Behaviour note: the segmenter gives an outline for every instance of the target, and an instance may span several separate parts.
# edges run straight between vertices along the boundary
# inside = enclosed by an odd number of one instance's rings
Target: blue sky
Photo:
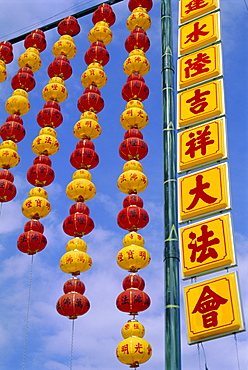
[[[106,106],[98,116],[103,133],[94,142],[101,163],[91,171],[97,191],[96,197],[87,203],[96,227],[85,239],[88,245],[88,254],[94,259],[92,268],[80,276],[86,287],[85,294],[91,303],[91,308],[88,313],[75,321],[73,370],[99,369],[104,370],[126,368],[115,358],[115,348],[122,339],[120,331],[129,317],[116,309],[115,299],[122,290],[122,280],[128,274],[117,266],[115,259],[118,252],[122,247],[122,239],[126,232],[117,226],[116,218],[125,196],[118,189],[116,183],[125,162],[118,156],[118,148],[125,132],[118,119],[125,108],[125,102],[121,96],[121,89],[127,79],[121,67],[128,54],[123,45],[129,33],[124,24],[130,13],[127,7],[127,0],[113,6],[118,21],[111,27],[114,36],[112,43],[107,46],[110,56],[110,61],[105,68],[109,83],[101,90]],[[51,158],[56,177],[54,183],[46,187],[53,210],[43,221],[48,244],[44,251],[34,256],[34,264],[26,361],[25,370],[63,370],[69,368],[71,329],[71,321],[57,314],[55,307],[58,299],[62,294],[63,283],[71,277],[59,269],[59,260],[65,252],[65,246],[69,238],[62,230],[62,222],[68,215],[71,202],[65,195],[66,185],[70,182],[74,170],[69,162],[70,153],[75,149],[77,141],[72,132],[74,124],[79,120],[80,114],[76,106],[77,100],[84,90],[80,82],[80,76],[86,68],[84,53],[90,46],[86,36],[93,25],[90,16],[80,19],[81,33],[74,38],[78,51],[77,56],[71,60],[74,75],[65,83],[70,97],[60,106],[65,121],[57,130],[61,150]],[[26,173],[35,156],[31,149],[31,144],[40,128],[36,122],[36,115],[43,106],[41,91],[48,82],[47,68],[53,59],[51,48],[60,36],[55,29],[46,33],[47,48],[41,55],[42,67],[35,75],[36,87],[29,95],[31,110],[23,118],[27,136],[18,145],[21,163],[11,171],[14,175],[18,194],[12,202],[3,204],[0,219],[0,315],[0,369],[16,370],[21,367],[22,360],[29,278],[30,257],[18,251],[15,243],[27,220],[21,213],[21,206],[32,186],[26,181]],[[149,117],[149,124],[142,132],[149,148],[148,156],[141,162],[150,184],[141,195],[151,221],[141,232],[152,258],[150,265],[139,273],[146,281],[145,291],[150,295],[152,303],[148,310],[140,314],[138,319],[146,328],[145,338],[153,346],[153,356],[146,364],[140,365],[142,369],[164,369],[163,254],[163,196],[161,78],[160,1],[155,0],[153,9],[149,13],[152,19],[152,28],[147,32],[151,42],[151,48],[146,54],[151,66],[150,72],[144,77],[151,93],[143,105]],[[248,257],[248,222],[247,163],[248,157],[247,140],[248,134],[247,117],[247,10],[243,0],[221,0],[221,29],[228,142],[230,181],[233,225],[243,307],[247,322],[248,293],[246,281]],[[1,40],[5,40],[98,3],[94,1],[87,2],[56,0],[52,2],[45,0],[27,1],[9,0],[2,3],[0,16]],[[234,337],[230,336],[204,343],[209,370],[238,369]],[[0,116],[2,125],[8,115],[4,107],[5,100],[13,93],[10,84],[11,78],[18,70],[17,61],[20,54],[25,50],[22,41],[14,46],[15,60],[7,65],[8,79],[0,85]],[[185,324],[185,315],[182,301],[181,317],[182,329],[182,369],[187,370],[199,369],[197,346],[188,346]],[[248,368],[247,342],[248,336],[246,332],[237,334],[240,368]],[[175,65],[177,54],[177,37],[178,1],[172,1],[173,12]],[[201,369],[204,363],[201,351]],[[181,289],[186,284],[181,281]]]

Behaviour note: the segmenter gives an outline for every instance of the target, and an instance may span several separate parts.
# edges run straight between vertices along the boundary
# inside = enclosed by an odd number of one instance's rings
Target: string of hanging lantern
[[[47,243],[46,236],[42,235],[44,228],[39,219],[47,216],[50,212],[51,206],[48,200],[48,194],[44,188],[49,185],[54,181],[55,175],[51,166],[52,162],[49,157],[56,153],[59,149],[59,145],[55,128],[59,127],[63,121],[63,117],[60,111],[60,105],[67,97],[68,93],[63,81],[67,79],[72,75],[72,70],[68,58],[74,57],[76,53],[76,48],[72,36],[63,35],[58,42],[54,44],[52,49],[55,59],[48,67],[49,82],[43,89],[42,96],[45,101],[44,108],[37,114],[37,124],[43,128],[39,131],[39,135],[33,140],[32,147],[33,152],[38,156],[34,158],[33,165],[27,170],[27,179],[30,184],[34,186],[30,191],[27,199],[23,202],[22,211],[25,217],[32,219],[24,227],[24,233],[20,235],[17,242],[17,246],[20,251],[32,255],[44,249]],[[75,18],[74,22],[76,25],[73,33],[71,30],[71,25],[66,18],[58,26],[58,32],[69,33],[75,35],[79,33],[80,28]],[[39,230],[36,230],[37,224],[39,225]]]
[[[63,289],[65,294],[58,299],[56,307],[58,313],[73,320],[73,326],[75,319],[89,311],[90,303],[88,299],[83,295],[85,291],[85,285],[77,276],[91,268],[93,259],[87,254],[87,243],[81,238],[90,233],[94,228],[94,220],[89,216],[90,210],[86,203],[96,195],[96,188],[92,181],[92,176],[90,171],[98,165],[99,161],[98,155],[95,151],[95,146],[92,141],[100,135],[102,130],[98,120],[97,114],[104,108],[104,101],[99,90],[107,83],[107,77],[104,71],[104,66],[109,62],[109,54],[105,46],[112,41],[112,32],[109,27],[115,23],[115,15],[110,5],[106,4],[102,4],[95,11],[92,16],[94,26],[88,34],[88,39],[91,44],[90,48],[86,51],[84,59],[88,67],[82,74],[81,79],[81,83],[85,89],[83,93],[79,98],[77,104],[78,109],[81,113],[79,121],[74,125],[73,132],[74,136],[79,140],[76,145],[76,149],[71,153],[70,160],[71,165],[76,169],[72,177],[72,181],[66,186],[66,194],[69,199],[75,202],[71,207],[69,211],[70,215],[66,217],[63,223],[63,229],[66,234],[72,238],[66,243],[66,253],[60,258],[60,267],[63,272],[71,274],[72,278],[65,283]],[[72,346],[73,348],[73,328],[72,330]],[[72,362],[72,349],[71,350],[71,364]]]
[[[8,64],[12,62],[14,57],[13,52],[13,48],[11,43],[7,41],[2,41],[4,42],[0,42],[0,83],[4,82],[5,81],[7,77],[6,64]]]
[[[28,99],[28,92],[32,91],[36,84],[33,74],[34,72],[38,71],[41,65],[40,52],[44,51],[46,47],[46,42],[44,32],[36,29],[26,36],[24,43],[26,50],[19,58],[18,63],[20,68],[17,74],[12,77],[11,84],[13,91],[12,96],[7,99],[5,106],[7,113],[10,113],[5,122],[0,129],[0,135],[3,141],[0,146],[0,166],[3,170],[0,171],[0,202],[6,202],[10,201],[16,196],[16,188],[13,183],[14,177],[9,170],[19,164],[20,160],[17,144],[24,139],[26,133],[21,116],[26,114],[30,110],[30,105]],[[12,45],[8,42],[2,42],[0,45],[0,59],[7,63],[11,62],[13,58]]]
[[[149,94],[149,89],[143,76],[149,72],[150,66],[145,54],[151,45],[146,32],[150,27],[151,20],[148,14],[152,7],[152,0],[129,0],[128,6],[131,13],[127,20],[126,25],[130,33],[125,42],[125,47],[129,55],[123,65],[124,72],[128,77],[122,89],[122,97],[127,103],[125,109],[120,118],[120,122],[125,131],[124,138],[119,147],[119,156],[126,161],[123,167],[123,172],[119,177],[117,183],[119,190],[127,195],[123,201],[123,208],[119,213],[117,217],[118,226],[129,232],[122,240],[123,248],[118,252],[116,260],[120,268],[129,271],[129,275],[125,277],[122,284],[124,291],[118,295],[116,302],[117,307],[120,311],[128,313],[133,317],[122,328],[121,332],[124,339],[119,343],[116,349],[116,354],[119,361],[130,366],[130,368],[137,368],[141,364],[149,360],[152,354],[151,344],[144,339],[145,327],[136,318],[139,312],[145,311],[150,305],[150,297],[144,292],[145,284],[144,279],[138,274],[139,270],[147,267],[150,261],[150,253],[144,248],[145,240],[137,231],[145,227],[149,221],[149,215],[143,207],[143,200],[137,194],[145,190],[149,182],[143,171],[143,167],[140,161],[148,154],[148,146],[144,140],[141,131],[148,123],[148,116],[144,109],[143,101],[147,99]]]

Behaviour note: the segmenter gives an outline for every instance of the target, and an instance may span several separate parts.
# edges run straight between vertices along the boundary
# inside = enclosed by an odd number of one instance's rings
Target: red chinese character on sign
[[[201,155],[206,155],[206,151],[207,145],[212,145],[215,141],[212,139],[210,139],[211,132],[209,129],[210,125],[206,125],[208,126],[205,126],[204,130],[197,130],[196,134],[199,135],[195,137],[195,133],[191,132],[189,135],[190,140],[185,145],[189,147],[185,153],[185,155],[190,155],[190,159],[195,157],[195,153],[198,149],[199,150],[201,151]]]
[[[187,14],[191,12],[192,11],[200,9],[208,5],[208,2],[205,2],[205,0],[194,0],[190,1],[187,5],[184,6],[189,9],[185,11],[185,14]]]
[[[192,313],[193,314],[197,312],[201,313],[202,314],[203,324],[204,328],[215,327],[218,325],[218,318],[217,320],[218,313],[216,312],[219,308],[221,304],[222,305],[226,304],[228,300],[222,297],[213,291],[211,290],[209,286],[205,286],[203,289],[199,299]]]
[[[197,177],[196,175],[196,187],[190,190],[189,193],[191,195],[195,195],[195,196],[192,202],[189,207],[185,208],[188,210],[190,210],[194,208],[197,204],[200,199],[201,199],[206,203],[211,204],[213,203],[218,199],[211,196],[204,192],[204,190],[209,188],[210,187],[210,183],[209,182],[203,183],[203,177],[202,175],[198,175]]]
[[[211,60],[208,54],[206,53],[201,53],[201,52],[197,54],[196,58],[192,59],[189,59],[184,63],[188,65],[189,66],[184,69],[185,71],[185,78],[188,78],[193,77],[202,73],[210,71],[209,70],[209,68],[205,65],[211,63]],[[196,71],[193,73],[191,72]]]
[[[219,257],[217,252],[212,246],[220,243],[220,240],[217,238],[210,238],[214,236],[214,231],[208,231],[208,226],[204,224],[201,228],[201,230],[202,234],[196,240],[196,233],[192,232],[190,232],[189,237],[192,241],[188,244],[188,248],[192,250],[192,253],[190,257],[191,262],[195,262],[196,261],[201,263],[205,261],[209,258],[215,258]],[[199,257],[197,257],[197,253],[200,253]],[[201,244],[196,244],[199,243]]]
[[[186,103],[191,103],[191,107],[188,109],[194,114],[196,114],[204,112],[205,108],[208,106],[208,102],[206,101],[206,97],[203,96],[211,94],[210,93],[210,91],[206,90],[208,91],[201,92],[201,90],[200,89],[196,89],[195,91],[194,89],[194,96],[186,101]]]
[[[199,28],[199,26],[200,22],[195,22],[194,25],[194,29],[191,33],[186,36],[187,38],[187,40],[183,43],[186,44],[189,42],[198,42],[200,38],[200,36],[205,36],[210,32],[208,31],[203,31],[203,29],[208,25],[204,24]]]

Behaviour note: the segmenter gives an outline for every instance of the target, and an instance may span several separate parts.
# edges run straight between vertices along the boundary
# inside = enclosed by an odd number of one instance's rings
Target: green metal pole
[[[177,203],[177,160],[176,133],[174,108],[174,76],[173,55],[172,32],[171,5],[171,0],[161,0],[161,18],[162,40],[162,87],[163,109],[163,134],[164,156],[164,232],[165,237],[164,252],[165,282],[165,369],[170,370],[177,370],[181,369],[180,319],[180,305],[179,282],[179,253],[178,230]]]
[[[93,13],[98,7],[98,6],[102,4],[102,3],[99,4],[81,11],[71,15],[76,18],[80,18],[89,14]],[[44,32],[54,28],[58,26],[58,24],[65,18],[61,18],[63,19],[58,20],[44,26],[38,28]],[[32,31],[30,31],[26,33],[18,36],[9,40],[8,41],[12,44],[16,43],[25,39],[26,37]],[[107,4],[112,5],[122,1],[124,0],[110,0],[103,3]]]

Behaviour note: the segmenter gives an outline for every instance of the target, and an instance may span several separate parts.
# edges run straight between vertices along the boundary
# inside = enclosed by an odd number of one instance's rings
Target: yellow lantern
[[[0,61],[0,83],[5,81],[7,77],[6,66],[5,62],[1,60]]]
[[[59,56],[60,55],[64,55],[69,59],[71,59],[76,55],[77,51],[74,41],[72,37],[68,35],[62,35],[57,42],[53,45],[52,52],[55,57]]]
[[[112,32],[109,27],[107,22],[102,21],[98,21],[90,31],[88,34],[88,39],[91,44],[97,41],[102,41],[104,44],[105,45],[109,44],[112,40]]]
[[[128,18],[126,22],[126,25],[129,31],[131,32],[136,28],[140,27],[145,31],[147,31],[151,26],[151,19],[147,12],[145,8],[139,7],[138,7],[134,9],[132,13]]]
[[[116,355],[119,361],[124,364],[130,365],[130,367],[134,368],[138,367],[140,363],[141,364],[147,362],[150,358],[152,354],[152,350],[151,346],[148,341],[145,340],[145,339],[133,336],[125,339],[121,341],[118,345],[116,349]]]
[[[119,176],[117,183],[119,190],[126,194],[137,193],[139,193],[145,190],[148,184],[148,180],[145,174],[144,175],[141,171],[133,170],[127,170]]]
[[[136,100],[130,100],[126,105],[126,109],[122,114],[120,118],[120,122],[122,126],[125,130],[128,130],[132,128],[143,129],[148,123],[148,117],[147,113],[135,102],[139,102]],[[143,107],[143,105],[140,101],[139,104],[140,102]]]
[[[122,248],[118,253],[116,259],[118,266],[123,269],[132,272],[136,272],[140,269],[147,267],[150,262],[151,258],[149,252],[144,248],[140,246],[136,245],[129,245],[129,246]]]
[[[48,127],[44,127],[46,128],[41,129],[38,136],[33,140],[32,147],[33,152],[37,155],[41,155],[43,154],[49,156],[50,156],[56,153],[59,149],[59,143],[57,139],[56,138],[56,131],[52,128]]]
[[[123,167],[123,171],[134,170],[140,171],[143,172],[143,167],[141,163],[136,160],[132,160],[125,162],[125,163]]]
[[[123,246],[126,247],[134,244],[135,245],[142,247],[144,246],[145,242],[143,236],[139,234],[136,232],[131,232],[126,235],[125,236],[122,241]]]
[[[94,184],[90,181],[84,178],[77,178],[69,183],[66,188],[66,194],[69,199],[75,201],[75,202],[82,201],[87,201],[93,198],[96,194],[96,189]]]
[[[54,100],[59,103],[61,103],[66,100],[68,96],[68,92],[64,84],[64,82],[62,78],[58,77],[52,77],[49,81],[49,83],[43,88],[42,93],[42,98],[46,101]]]
[[[143,325],[136,320],[134,319],[132,320],[128,320],[128,321],[122,328],[121,333],[124,339],[134,336],[141,338],[143,338],[145,334],[145,329]]]
[[[39,219],[45,217],[49,214],[51,210],[51,206],[48,200],[47,199],[47,193],[43,188],[38,187],[31,189],[31,190],[28,195],[29,197],[23,202],[22,207],[22,212],[24,216],[30,219]]]
[[[92,260],[90,256],[86,253],[82,251],[76,250],[71,251],[67,252],[61,257],[60,262],[60,267],[63,272],[68,273],[74,275],[78,275],[82,272],[84,272],[91,268],[92,264]]]
[[[75,137],[79,139],[83,139],[88,138],[92,140],[100,136],[101,132],[101,127],[97,121],[98,120],[96,120],[92,118],[88,118],[82,115],[81,115],[80,119],[74,126],[73,133]]]
[[[72,178],[73,180],[80,179],[86,179],[90,181],[92,180],[92,176],[90,172],[88,170],[82,169],[80,169],[76,171],[73,174]]]
[[[92,85],[96,86],[98,88],[102,88],[107,82],[107,77],[104,71],[104,70],[103,66],[99,63],[95,62],[88,64],[87,70],[83,73],[81,77],[81,81],[82,85],[86,88]]]
[[[30,109],[30,104],[28,100],[28,93],[25,91],[21,89],[17,89],[13,91],[12,96],[7,99],[5,104],[5,108],[7,112],[11,115],[16,114],[21,116],[26,114]]]
[[[78,237],[71,239],[67,242],[66,246],[66,250],[67,252],[77,250],[82,252],[86,252],[87,250],[87,246],[86,242],[82,239]]]
[[[35,72],[39,70],[41,66],[41,62],[40,55],[39,51],[36,48],[30,47],[26,49],[26,51],[22,54],[20,56],[18,62],[19,68],[28,67],[34,72]]]
[[[80,120],[85,119],[90,119],[94,120],[98,122],[98,118],[97,114],[91,111],[85,111],[81,114],[80,119]]]
[[[9,140],[4,140],[0,145],[0,168],[4,169],[8,169],[13,167],[19,164],[20,160],[20,158],[17,152],[18,148],[16,144],[13,141]]]
[[[129,56],[125,61],[123,65],[123,69],[125,74],[129,76],[134,73],[138,73],[142,75],[143,76],[148,73],[150,69],[150,65],[147,59],[146,58],[145,53],[140,49],[133,49],[129,54]]]

